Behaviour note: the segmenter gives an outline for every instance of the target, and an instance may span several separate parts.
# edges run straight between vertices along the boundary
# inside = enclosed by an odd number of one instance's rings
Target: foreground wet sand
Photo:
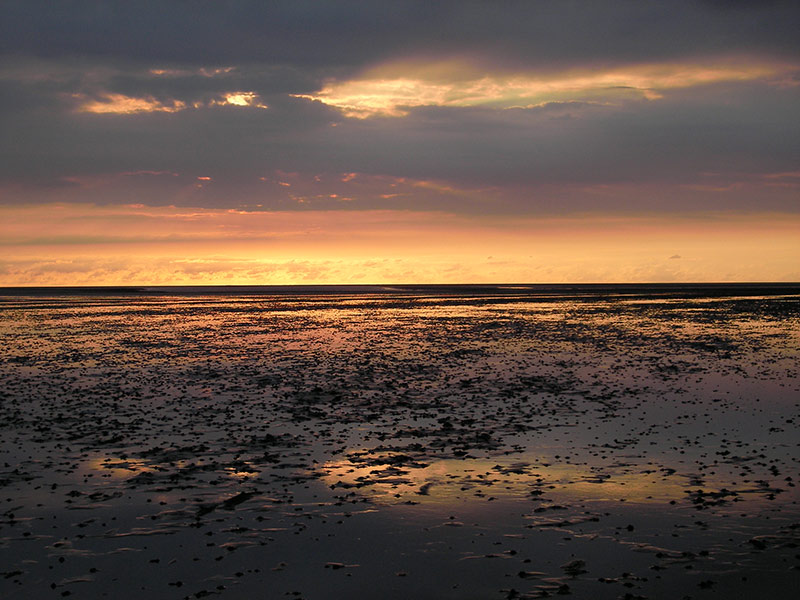
[[[269,598],[504,599],[571,595],[578,598],[793,598],[800,583],[799,421],[800,299],[797,295],[704,297],[586,296],[534,298],[508,291],[491,295],[181,296],[5,297],[0,304],[0,427],[0,598]]]

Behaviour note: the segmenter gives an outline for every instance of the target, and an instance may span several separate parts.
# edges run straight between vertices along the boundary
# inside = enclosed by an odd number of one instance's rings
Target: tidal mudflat
[[[557,596],[602,599],[794,598],[800,583],[800,438],[800,286],[782,289],[566,288],[541,295],[534,287],[334,291],[319,293],[178,294],[166,291],[0,296],[0,598],[126,598],[505,599]]]

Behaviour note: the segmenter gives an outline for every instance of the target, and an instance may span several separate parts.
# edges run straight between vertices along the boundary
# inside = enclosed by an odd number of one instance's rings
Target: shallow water
[[[683,292],[581,293],[543,297],[514,288],[440,293],[343,292],[327,295],[15,295],[0,300],[2,442],[0,446],[0,598],[200,598],[211,594],[231,598],[531,598],[562,594],[582,598],[790,598],[800,581],[800,509],[797,492],[800,340],[800,295],[739,288],[701,295]]]

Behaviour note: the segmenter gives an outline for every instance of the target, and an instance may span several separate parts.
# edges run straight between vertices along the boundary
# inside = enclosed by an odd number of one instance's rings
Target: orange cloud
[[[359,78],[343,81],[331,81],[317,93],[294,96],[315,100],[339,109],[345,116],[359,118],[378,116],[397,117],[407,115],[409,108],[423,106],[529,108],[553,102],[589,101],[599,103],[614,103],[627,98],[659,99],[666,90],[723,82],[766,80],[779,82],[797,69],[797,65],[768,63],[744,58],[706,63],[663,63],[637,64],[604,69],[574,70],[558,73],[504,73],[492,68],[491,73],[463,61],[425,62],[393,62],[368,70]]]
[[[218,106],[248,107],[264,109],[269,107],[261,101],[258,93],[247,91],[234,91],[224,93],[217,98],[206,102],[196,101],[190,105],[183,101],[174,99],[167,101],[162,101],[150,96],[135,97],[114,93],[105,93],[97,98],[91,99],[81,94],[72,95],[81,102],[76,111],[97,114],[131,114],[161,112],[174,113],[190,108],[199,109],[207,107]]]
[[[223,100],[221,104],[225,105],[240,106],[246,106],[265,109],[269,107],[261,102],[258,94],[251,92],[240,92],[231,92],[224,95]]]
[[[140,97],[134,97],[113,93],[105,93],[98,99],[86,100],[78,107],[78,111],[99,114],[130,114],[154,112],[162,112],[173,113],[186,109],[186,104],[178,100],[173,100],[168,103],[164,103],[150,96]],[[77,94],[76,98],[85,98]]]

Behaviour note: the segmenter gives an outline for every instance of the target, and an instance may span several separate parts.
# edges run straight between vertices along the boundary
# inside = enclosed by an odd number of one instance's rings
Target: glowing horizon
[[[15,256],[2,262],[0,285],[267,285],[372,283],[566,283],[800,281],[797,235],[800,216],[779,214],[754,219],[753,215],[679,215],[667,221],[654,215],[590,215],[540,218],[468,217],[443,212],[375,211],[292,211],[272,212],[173,207],[65,205],[48,205],[2,211],[2,250]]]

